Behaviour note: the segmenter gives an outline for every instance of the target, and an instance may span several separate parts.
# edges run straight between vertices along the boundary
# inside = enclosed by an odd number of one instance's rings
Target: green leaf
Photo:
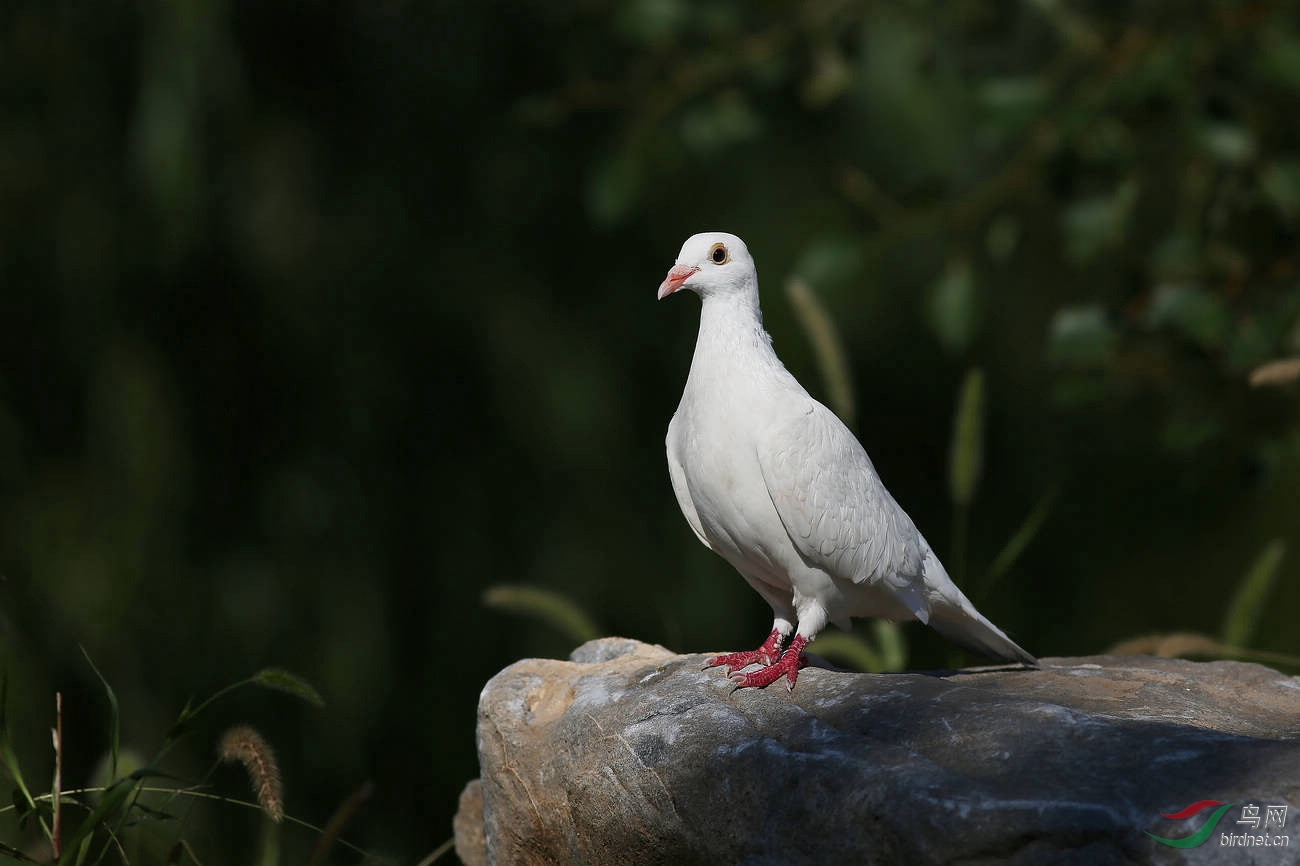
[[[852,376],[839,332],[824,306],[805,282],[794,276],[786,284],[787,295],[803,330],[814,350],[828,393],[828,403],[847,427],[853,428],[856,423]]]
[[[1261,28],[1260,35],[1260,48],[1257,58],[1257,66],[1259,71],[1273,82],[1296,92],[1300,92],[1300,37],[1279,27],[1273,26]]]
[[[1285,220],[1294,221],[1300,217],[1300,160],[1289,159],[1272,162],[1264,170],[1260,178],[1260,188],[1270,203]]]
[[[1008,76],[987,79],[977,86],[976,97],[978,101],[981,138],[994,145],[999,144],[1018,134],[1041,117],[1050,93],[1044,81],[1034,76]]]
[[[1148,258],[1150,268],[1158,274],[1164,273],[1183,274],[1194,271],[1199,268],[1202,256],[1201,239],[1197,233],[1185,227],[1177,227],[1155,246]]]
[[[899,4],[874,5],[857,54],[860,64],[853,93],[857,98],[857,115],[874,130],[889,130],[889,134],[869,137],[870,161],[874,171],[890,176],[892,188],[903,189],[937,177],[958,181],[969,163],[969,90],[957,64],[943,60],[944,50],[937,41],[935,29]]]
[[[1191,455],[1214,440],[1223,433],[1223,423],[1214,417],[1175,417],[1166,422],[1161,431],[1161,444],[1170,451],[1186,457]]]
[[[1154,100],[1178,99],[1193,87],[1190,69],[1194,63],[1190,55],[1191,40],[1166,39],[1154,42],[1136,58],[1136,63],[1114,83],[1114,97],[1120,104],[1135,105],[1145,105]]]
[[[1136,180],[1130,179],[1120,184],[1110,195],[1092,197],[1077,201],[1062,212],[1062,227],[1065,237],[1067,259],[1077,266],[1088,263],[1103,251],[1116,245],[1125,236],[1129,217],[1137,201],[1139,188]]]
[[[836,100],[853,82],[853,68],[844,60],[844,54],[835,43],[831,42],[820,47],[813,55],[812,70],[804,84],[801,94],[804,104],[813,109],[823,108]]]
[[[681,116],[680,135],[687,148],[702,155],[712,154],[732,145],[756,137],[763,127],[760,118],[750,107],[740,92],[736,90],[725,90],[713,99],[690,108]]]
[[[990,258],[995,262],[1003,263],[1013,254],[1019,244],[1021,233],[1019,220],[1015,216],[1003,213],[990,222],[985,234],[985,247]]]
[[[1232,319],[1222,298],[1195,286],[1170,284],[1164,284],[1156,288],[1146,318],[1149,325],[1156,328],[1169,327],[1206,349],[1215,349],[1222,346],[1232,326]]]
[[[928,291],[925,310],[927,322],[943,347],[952,354],[958,354],[967,349],[977,334],[982,321],[982,305],[971,266],[966,259],[958,259],[949,263],[944,271]]]
[[[863,245],[859,237],[845,234],[826,237],[814,242],[802,251],[792,272],[809,285],[817,286],[825,291],[827,287],[835,287],[849,285],[858,281],[864,267]]]
[[[575,603],[566,597],[550,590],[533,587],[514,585],[497,585],[485,591],[483,601],[488,607],[505,612],[532,617],[544,622],[566,635],[579,644],[599,637],[600,631],[591,618]]]
[[[968,507],[976,492],[982,469],[983,450],[984,376],[980,368],[972,368],[966,375],[961,387],[955,414],[950,452],[950,494],[953,503],[960,507]]]
[[[1107,367],[1112,361],[1118,337],[1103,308],[1098,305],[1081,305],[1058,309],[1050,325],[1047,352],[1049,362],[1074,369],[1095,369]]]
[[[1218,123],[1209,123],[1202,128],[1199,138],[1202,148],[1215,160],[1230,167],[1242,167],[1250,163],[1255,157],[1257,149],[1254,137],[1248,129],[1234,124]]]
[[[1044,106],[1050,95],[1049,89],[1039,78],[1032,76],[991,77],[980,84],[977,92],[979,101],[985,108],[999,111],[1036,112]]]
[[[1243,578],[1227,610],[1222,630],[1223,643],[1235,647],[1245,647],[1249,644],[1281,565],[1286,549],[1285,542],[1279,538],[1269,542],[1261,552]]]
[[[1116,118],[1110,117],[1096,120],[1078,133],[1075,149],[1080,158],[1090,163],[1108,166],[1121,167],[1132,164],[1136,156],[1137,146],[1134,133],[1129,127]]]
[[[249,679],[250,683],[269,689],[293,695],[319,708],[323,708],[326,704],[318,691],[304,679],[285,670],[274,667],[262,669]]]
[[[114,691],[106,679],[99,670],[83,646],[81,650],[88,663],[104,687],[108,699],[110,711],[110,762],[109,781],[116,780],[120,746],[120,719],[119,704]]]
[[[669,41],[692,20],[691,11],[682,0],[630,0],[615,7],[616,11],[613,22],[616,31],[626,38],[645,46],[659,46]]]

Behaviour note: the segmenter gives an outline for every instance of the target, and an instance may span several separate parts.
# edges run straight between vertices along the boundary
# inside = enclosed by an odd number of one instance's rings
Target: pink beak
[[[661,300],[681,288],[684,282],[700,270],[698,267],[677,264],[672,267],[658,289],[657,299]]]

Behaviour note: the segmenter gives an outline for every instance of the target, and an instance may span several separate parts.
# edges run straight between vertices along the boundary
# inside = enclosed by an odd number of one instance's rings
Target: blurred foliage
[[[75,649],[84,645],[122,706],[119,773],[162,738],[184,698],[268,665],[299,671],[318,686],[327,708],[282,707],[261,689],[228,695],[169,756],[176,776],[201,778],[219,732],[251,717],[279,751],[287,813],[321,825],[370,780],[374,795],[355,809],[348,837],[366,849],[411,862],[444,841],[460,787],[475,774],[473,712],[482,683],[516,657],[567,653],[573,636],[480,603],[488,586],[523,586],[567,596],[609,630],[687,651],[750,646],[767,625],[766,606],[686,529],[665,476],[662,435],[687,373],[697,313],[690,297],[654,304],[653,292],[685,236],[714,227],[742,234],[760,265],[767,326],[789,368],[825,400],[853,400],[856,429],[890,488],[956,573],[966,568],[986,614],[1039,656],[1092,652],[1136,635],[1216,634],[1242,570],[1268,544],[1296,537],[1300,462],[1300,385],[1280,362],[1300,356],[1300,19],[1296,4],[1235,0],[1117,5],[1082,0],[741,3],[736,0],[497,4],[199,2],[181,5],[10,3],[0,14],[0,322],[0,657],[8,676],[7,746],[31,782],[52,777],[49,694],[64,694],[65,787],[82,786],[113,748],[103,687]],[[1279,555],[1250,581],[1250,658],[1300,655],[1300,563]],[[946,538],[953,400],[972,369],[982,370],[980,474],[961,539]],[[212,840],[204,864],[253,862],[260,850],[261,825],[195,811],[190,829]],[[802,332],[800,303],[772,289],[799,278],[838,332],[847,379],[818,375],[825,349]],[[948,649],[924,628],[905,627],[907,665],[937,665]],[[285,837],[282,862],[306,862],[313,841]]]
[[[559,593],[533,587],[519,586],[495,586],[488,589],[483,596],[484,603],[490,608],[519,615],[535,617],[565,635],[575,646],[601,636],[601,631],[577,603]]]
[[[1280,538],[1268,543],[1242,577],[1226,610],[1219,639],[1196,633],[1179,632],[1131,638],[1115,645],[1108,651],[1123,654],[1150,654],[1166,657],[1226,657],[1257,661],[1290,669],[1300,669],[1300,656],[1250,648],[1255,641],[1257,626],[1266,607],[1267,601],[1285,554],[1286,545]]]
[[[1059,491],[1057,487],[1051,487],[1041,498],[989,565],[986,578],[978,588],[981,596],[989,591],[994,582],[1009,572],[1017,560],[1024,554],[1047,520],[1056,502]]]
[[[960,387],[954,420],[949,465],[949,491],[952,502],[957,508],[966,508],[971,505],[980,479],[984,450],[984,376],[982,370],[975,368],[968,371]]]
[[[1236,647],[1249,647],[1264,609],[1265,603],[1279,571],[1286,549],[1285,543],[1280,539],[1273,539],[1261,552],[1241,581],[1239,587],[1226,612],[1222,632],[1222,639],[1225,644]]]
[[[856,410],[852,375],[842,341],[827,310],[804,281],[796,278],[786,282],[786,295],[816,356],[818,366],[827,391],[827,402],[834,410],[839,418],[851,429],[856,426]]]
[[[824,631],[810,646],[809,651],[845,665],[854,670],[870,672],[904,671],[907,666],[907,645],[898,624],[885,620],[873,620],[870,624],[874,640],[870,642],[855,632],[848,632],[831,629]]]

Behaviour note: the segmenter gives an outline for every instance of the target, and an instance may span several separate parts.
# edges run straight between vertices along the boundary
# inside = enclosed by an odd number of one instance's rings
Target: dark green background
[[[150,756],[184,703],[271,664],[297,671],[323,692],[323,711],[271,692],[241,691],[206,715],[166,766],[187,779],[204,775],[225,726],[248,721],[279,749],[290,813],[318,824],[367,778],[376,792],[344,834],[367,849],[413,863],[448,837],[458,790],[474,775],[475,699],[489,676],[521,656],[567,654],[572,642],[542,622],[489,610],[480,599],[489,585],[526,584],[563,592],[613,633],[693,652],[754,646],[770,624],[765,605],[688,531],[668,485],[662,440],[689,365],[699,303],[687,295],[656,304],[653,293],[686,236],[710,228],[740,233],[759,264],[768,327],[787,366],[818,396],[827,387],[783,289],[792,274],[806,279],[841,330],[854,375],[858,430],[890,488],[944,558],[952,552],[948,457],[956,390],[971,367],[986,373],[985,452],[963,571],[984,612],[1038,656],[1092,653],[1141,634],[1187,630],[1217,636],[1234,589],[1270,540],[1294,541],[1300,476],[1300,398],[1295,387],[1251,389],[1246,376],[1260,362],[1300,353],[1300,31],[1293,3],[738,2],[190,2],[8,3],[0,17],[0,646],[9,681],[9,725],[32,788],[48,791],[55,690],[64,692],[67,785],[85,784],[108,744],[107,700],[77,646],[89,653],[121,698],[124,746]],[[259,818],[229,806],[203,804],[184,830],[205,864],[247,862]],[[1300,557],[1290,551],[1250,642],[1253,648],[1300,654]],[[1025,517],[1052,488],[1059,492],[1042,530],[1006,577],[984,588],[978,578]],[[908,627],[912,666],[944,665],[951,651],[933,634]],[[312,835],[286,829],[284,862],[302,862]],[[239,769],[216,773],[216,791],[247,797]],[[0,842],[32,841],[0,816]]]

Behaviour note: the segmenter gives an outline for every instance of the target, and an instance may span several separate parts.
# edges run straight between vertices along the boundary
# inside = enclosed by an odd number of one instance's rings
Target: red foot
[[[777,661],[781,654],[781,649],[784,639],[779,630],[774,629],[765,641],[757,650],[737,652],[709,658],[705,662],[705,667],[725,666],[729,675],[734,670],[739,670],[750,664],[757,663],[767,666]]]
[[[737,683],[736,688],[763,688],[776,681],[784,674],[788,681],[788,689],[793,690],[799,671],[807,663],[803,656],[803,650],[808,642],[806,638],[797,634],[790,645],[776,662],[751,673],[733,673],[730,678]]]

